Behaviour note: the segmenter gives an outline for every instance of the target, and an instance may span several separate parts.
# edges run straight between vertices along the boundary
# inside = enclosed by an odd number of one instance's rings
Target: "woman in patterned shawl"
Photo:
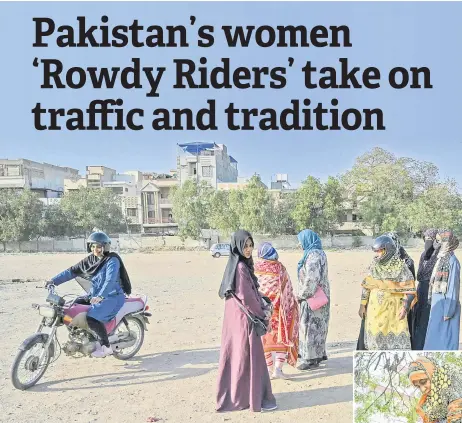
[[[402,245],[401,244],[398,234],[395,232],[389,232],[384,234],[385,236],[389,236],[393,241],[398,249],[399,255],[400,258],[405,261],[405,262],[412,274],[415,280],[415,277],[416,279],[414,261],[409,255]]]
[[[423,235],[424,241],[424,250],[420,258],[417,276],[418,285],[417,286],[417,292],[418,302],[414,308],[413,312],[412,331],[412,350],[423,350],[424,346],[430,312],[430,303],[428,299],[429,284],[431,276],[437,260],[440,246],[436,241],[437,229],[432,228],[426,230]]]
[[[373,250],[376,255],[370,269],[369,274],[362,283],[363,289],[359,314],[361,318],[365,320],[364,340],[366,350],[411,350],[410,334],[408,323],[405,317],[414,304],[416,293],[414,278],[404,260],[400,258],[396,245],[390,237],[382,235],[374,241]]]
[[[416,407],[417,414],[421,417],[424,423],[462,423],[462,375],[460,370],[450,365],[440,366],[430,359],[426,358],[419,358],[410,364],[408,374],[411,383],[423,393]]]
[[[298,299],[300,303],[300,307],[299,354],[301,364],[298,367],[299,370],[308,370],[318,367],[320,362],[327,359],[326,348],[326,343],[330,314],[330,287],[328,277],[328,267],[326,254],[322,249],[322,245],[318,234],[310,230],[304,230],[298,234],[298,239],[304,251],[303,257],[298,264],[298,276],[299,282]],[[314,296],[318,288],[322,289],[329,300],[327,304],[316,310],[311,310],[306,300]]]
[[[407,252],[401,244],[398,234],[395,232],[389,232],[383,235],[389,236],[393,240],[396,245],[397,251],[398,249],[400,259],[404,260],[406,264],[411,272],[414,280],[416,280],[415,266],[414,261]],[[410,310],[407,316],[408,324],[410,333],[411,347],[414,343],[413,338],[414,337],[413,330],[414,310]]]
[[[258,249],[258,260],[255,265],[255,274],[258,278],[260,292],[271,300],[274,310],[271,319],[271,325],[272,331],[262,337],[263,345],[265,353],[265,357],[269,372],[273,378],[287,379],[282,370],[282,368],[287,359],[289,365],[296,367],[298,356],[298,336],[299,316],[298,305],[288,273],[282,263],[278,261],[278,254],[271,243],[265,242]],[[273,372],[273,353],[275,356],[275,364]]]
[[[449,230],[440,230],[436,237],[437,243],[441,244],[440,250],[437,256],[437,260],[430,278],[429,287],[429,301],[431,301],[431,308],[424,348],[424,350],[458,350],[459,344],[459,335],[461,312],[461,308],[459,299],[460,287],[460,264],[454,253],[459,244],[457,237]]]

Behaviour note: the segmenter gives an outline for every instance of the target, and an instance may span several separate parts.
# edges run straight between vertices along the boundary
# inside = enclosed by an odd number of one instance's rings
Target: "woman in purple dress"
[[[249,313],[263,320],[268,318],[264,305],[265,303],[258,291],[258,280],[254,273],[252,254],[254,243],[250,233],[240,230],[232,235],[230,256],[219,292],[220,298],[225,298],[225,306],[219,366],[217,397],[217,411],[222,412],[249,409],[256,412],[273,410],[277,408],[275,399],[272,392],[271,383],[266,364],[261,337],[256,332],[248,317],[240,307],[245,307]]]

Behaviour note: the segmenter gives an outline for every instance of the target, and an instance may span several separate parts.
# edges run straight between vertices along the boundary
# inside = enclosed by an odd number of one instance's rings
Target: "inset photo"
[[[462,423],[462,353],[455,352],[375,351],[377,352],[356,352],[354,359],[354,423]]]

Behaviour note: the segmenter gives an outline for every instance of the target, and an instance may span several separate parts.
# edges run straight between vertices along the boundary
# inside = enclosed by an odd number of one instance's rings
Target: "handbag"
[[[252,314],[248,310],[235,295],[236,294],[232,293],[233,298],[235,299],[239,307],[249,319],[252,325],[253,329],[257,335],[257,336],[261,337],[268,333],[270,329],[269,321],[264,320]],[[264,299],[266,300],[266,296]]]
[[[312,311],[315,311],[328,304],[328,299],[321,287],[318,287],[314,295],[306,300],[307,301],[309,306]]]

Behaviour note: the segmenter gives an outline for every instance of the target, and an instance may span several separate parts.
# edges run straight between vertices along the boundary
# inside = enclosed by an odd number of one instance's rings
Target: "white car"
[[[218,258],[222,256],[229,256],[231,247],[229,243],[216,243],[218,244],[213,244],[211,248],[210,249],[210,253],[211,253],[213,257]]]

